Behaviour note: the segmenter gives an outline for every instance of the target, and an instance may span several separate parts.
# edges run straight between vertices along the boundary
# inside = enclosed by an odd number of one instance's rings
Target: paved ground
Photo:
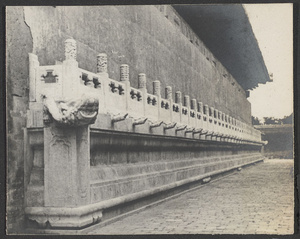
[[[268,160],[263,163],[252,166],[234,174],[228,176],[217,181],[213,181],[198,189],[183,194],[177,197],[127,217],[103,227],[98,228],[89,233],[94,234],[190,234],[293,234],[293,209],[294,205],[293,188],[293,160]]]

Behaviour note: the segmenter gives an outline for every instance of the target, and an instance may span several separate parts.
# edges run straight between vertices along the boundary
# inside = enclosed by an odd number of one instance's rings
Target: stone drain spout
[[[127,113],[123,115],[116,115],[112,117],[112,123],[114,123],[122,121],[126,119],[128,115],[128,113]]]
[[[147,120],[149,118],[140,118],[138,119],[137,119],[133,122],[133,126],[140,125],[144,124]]]
[[[166,130],[171,129],[175,127],[177,123],[172,123],[168,124],[164,126],[164,130]]]

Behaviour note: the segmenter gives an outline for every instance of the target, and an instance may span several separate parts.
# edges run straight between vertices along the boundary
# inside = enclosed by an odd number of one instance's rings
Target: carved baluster
[[[191,116],[194,120],[197,116],[195,115],[197,100],[196,99],[192,99],[191,102],[191,110],[192,110],[194,111],[190,113],[190,118]],[[193,120],[193,121],[195,125],[193,126],[197,126],[197,121]]]
[[[175,94],[175,103],[180,104],[182,103],[182,95],[180,91],[177,91]]]
[[[153,95],[156,95],[157,97],[157,103],[158,115],[158,119],[160,119],[161,105],[161,85],[160,81],[156,80],[157,81],[153,81]],[[152,105],[154,100],[154,102],[155,102],[154,98],[152,101]]]
[[[105,53],[101,53],[97,55],[97,74],[101,76],[101,77],[108,78],[107,65],[107,54]],[[94,78],[93,81],[96,89],[97,88],[101,88],[101,83],[98,78]]]
[[[205,130],[206,134],[205,135],[210,133],[209,126],[209,106],[206,104],[205,103],[203,110],[204,108],[204,112],[202,113],[204,113],[203,117],[205,122]],[[205,137],[206,139],[206,136]]]
[[[172,123],[173,119],[173,112],[172,108],[173,106],[172,91],[172,87],[170,86],[166,86],[165,89],[165,98],[170,102],[166,103],[165,108],[168,109],[172,109],[169,111],[170,115],[170,120]]]
[[[171,86],[167,86],[165,89],[165,98],[168,100],[172,100],[172,87]]]
[[[180,116],[180,122],[182,122],[182,93],[180,91],[176,91],[175,94],[175,103],[178,104],[179,108],[178,106],[178,109],[176,105],[175,110],[177,112],[179,112]]]
[[[196,106],[197,100],[196,99],[192,99],[191,102],[191,108],[192,110],[196,110]]]
[[[129,66],[126,64],[122,64],[120,67],[120,80],[121,82],[128,81],[129,81]]]
[[[125,95],[126,107],[126,111],[130,110],[129,109],[129,104],[131,96],[130,93],[130,89],[129,72],[129,66],[126,64],[122,64],[120,67],[120,81],[123,82],[124,82],[125,88],[126,89],[123,89],[119,88],[119,94],[122,94],[124,90]]]
[[[81,74],[79,70],[78,69],[78,63],[76,60],[77,52],[76,41],[73,39],[67,39],[65,42],[65,60],[62,65],[63,72],[62,73],[62,77],[63,75],[62,81],[63,97],[70,98],[68,97],[72,97],[75,95],[79,94],[79,90],[81,82],[80,78]]]
[[[187,95],[185,95],[184,98],[184,106],[188,108],[190,107],[190,97]]]
[[[146,78],[146,74],[142,73],[141,72],[138,76],[138,89],[142,89],[140,90],[146,89],[146,81],[147,83]]]
[[[77,52],[77,48],[76,41],[73,39],[67,39],[65,42],[65,59],[68,60],[75,60],[76,62]]]
[[[103,53],[101,53],[97,55],[97,74],[107,74],[107,54]]]
[[[160,96],[161,95],[160,91],[161,91],[160,81],[156,80],[157,81],[153,81],[153,95]]]

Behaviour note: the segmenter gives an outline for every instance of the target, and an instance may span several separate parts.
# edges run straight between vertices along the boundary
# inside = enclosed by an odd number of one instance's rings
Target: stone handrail
[[[161,83],[157,80],[153,82],[152,94],[147,92],[146,83],[146,74],[142,73],[138,75],[138,89],[130,86],[129,75],[129,66],[125,64],[121,65],[120,70],[120,81],[109,78],[107,71],[107,55],[103,53],[97,56],[97,72],[95,73],[79,68],[76,59],[76,42],[72,39],[68,39],[65,44],[66,50],[66,60],[60,65],[39,66],[37,56],[30,54],[31,69],[30,96],[30,101],[43,103],[43,99],[41,95],[58,100],[67,99],[75,95],[89,94],[98,98],[99,104],[99,114],[126,114],[136,120],[141,118],[149,120],[152,122],[162,122],[166,125],[174,124],[175,131],[180,127],[182,131],[186,131],[191,128],[194,135],[206,137],[211,136],[212,140],[221,140],[240,143],[245,142],[262,143],[260,131],[256,130],[252,126],[238,120],[214,108],[199,102],[195,99],[190,100],[190,96],[184,95],[182,103],[182,95],[180,91],[175,92],[175,101],[172,97],[172,89],[169,85],[165,89],[165,99],[161,95]],[[182,129],[183,125],[187,128]]]

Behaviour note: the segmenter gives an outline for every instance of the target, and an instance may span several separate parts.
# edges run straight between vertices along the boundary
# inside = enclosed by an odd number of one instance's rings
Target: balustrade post
[[[109,76],[108,77],[107,65],[108,61],[107,63],[107,54],[105,53],[101,53],[97,55],[97,74],[103,77],[108,78]]]
[[[218,110],[216,109],[214,109],[214,130],[215,132],[218,136],[216,138],[217,141],[220,141],[219,136],[221,134],[219,124],[218,114]]]
[[[197,108],[196,110],[197,105],[197,101],[196,99],[192,99],[191,101],[191,105],[190,107],[192,111],[193,109],[194,113],[194,118],[193,116],[192,118],[190,114],[191,119],[192,123],[193,121],[193,126],[197,128],[198,128],[197,119],[196,121],[197,117]]]
[[[187,95],[184,96],[184,101],[183,103],[184,105],[187,109],[188,123],[189,127],[191,125],[190,118],[190,97]]]
[[[209,111],[209,107],[206,103],[204,106],[206,121],[206,129],[208,133],[211,133],[210,126],[209,118],[210,120]],[[205,139],[209,139],[210,136],[209,135],[205,135]]]
[[[97,75],[99,75],[99,80],[98,84],[100,84],[100,89],[101,93],[103,96],[102,101],[103,99],[102,106],[99,110],[100,110],[103,112],[107,112],[107,103],[105,103],[111,99],[109,99],[106,97],[110,94],[107,93],[110,91],[109,82],[109,77],[107,69],[108,63],[107,54],[105,53],[99,53],[97,56],[96,62],[97,64]]]
[[[203,120],[203,103],[201,102],[197,102],[197,127],[202,129],[202,131],[204,131],[203,122],[204,118]],[[199,139],[200,137],[200,139],[204,137],[203,134],[200,134]]]
[[[143,113],[144,117],[146,115],[147,99],[147,91],[146,82],[147,84],[146,74],[142,73],[141,72],[138,76],[138,89],[141,90],[142,94],[143,106]]]
[[[165,97],[169,102],[170,119],[170,122],[173,122],[173,107],[172,109],[173,105],[172,91],[172,87],[170,86],[166,86],[165,91]]]
[[[222,116],[222,112],[220,111],[218,111],[218,117],[220,124],[220,131],[223,136],[219,139],[221,140],[219,141],[226,141],[226,137],[223,137],[226,136],[226,133],[223,126],[222,127],[223,123]]]
[[[154,82],[153,80],[153,95],[157,96],[157,100],[158,114],[158,120],[162,119],[161,118],[161,82],[159,80],[155,80]]]
[[[179,109],[180,121],[182,124],[182,93],[180,91],[176,91],[175,94],[175,103],[179,105]]]
[[[123,84],[124,82],[124,92],[126,103],[126,107],[125,111],[127,112],[129,111],[130,93],[130,88],[129,71],[129,65],[125,64],[122,64],[120,67],[120,80]]]
[[[73,39],[67,39],[65,42],[65,60],[63,61],[62,68],[62,79],[62,97],[65,98],[71,98],[75,96],[73,95],[78,95],[79,91],[80,81],[81,81],[80,76],[80,74],[78,70],[78,63],[76,60],[77,52],[77,48],[76,41]]]

